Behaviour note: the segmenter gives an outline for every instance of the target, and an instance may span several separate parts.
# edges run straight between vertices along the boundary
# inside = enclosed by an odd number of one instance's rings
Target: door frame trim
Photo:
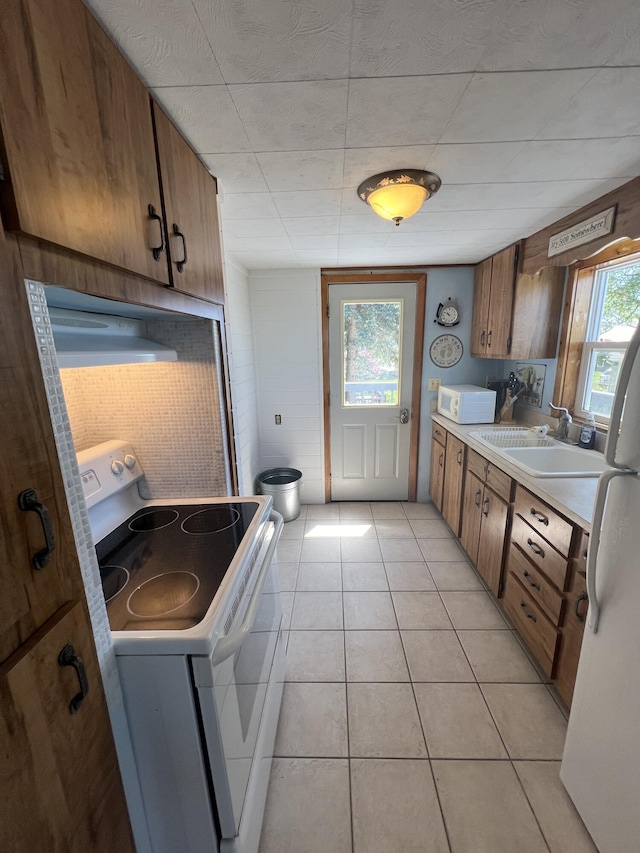
[[[321,274],[322,361],[323,377],[324,465],[324,482],[325,502],[331,502],[331,476],[330,467],[331,461],[329,343],[329,286],[358,283],[383,285],[391,282],[416,283],[416,313],[414,335],[414,353],[411,404],[412,409],[409,456],[408,500],[415,503],[417,495],[418,458],[419,442],[422,365],[423,361],[427,273],[379,273],[371,271],[361,274]]]

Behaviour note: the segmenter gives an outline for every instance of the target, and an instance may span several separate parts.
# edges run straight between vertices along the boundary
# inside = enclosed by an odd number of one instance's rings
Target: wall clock
[[[437,310],[435,322],[442,326],[449,327],[457,325],[460,321],[460,312],[456,302],[450,298],[444,303],[440,303]]]
[[[451,367],[458,363],[462,357],[463,351],[462,343],[459,338],[451,334],[444,334],[436,338],[431,345],[430,350],[430,359],[439,367],[446,368]]]

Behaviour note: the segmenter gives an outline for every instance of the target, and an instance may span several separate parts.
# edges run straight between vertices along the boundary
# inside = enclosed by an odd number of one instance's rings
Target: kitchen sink
[[[608,468],[603,455],[595,451],[590,451],[563,444],[545,435],[539,435],[526,428],[488,428],[472,432],[469,434],[503,454],[531,476],[542,478],[597,477]]]
[[[533,447],[503,448],[500,452],[523,468],[531,476],[544,478],[577,477],[597,477],[608,469],[603,454],[570,446],[563,446],[554,442],[552,447]]]

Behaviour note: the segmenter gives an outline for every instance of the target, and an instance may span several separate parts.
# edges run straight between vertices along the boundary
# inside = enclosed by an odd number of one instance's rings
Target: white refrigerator
[[[600,853],[638,853],[640,849],[640,349],[640,327],[630,343],[621,369],[605,454],[608,463],[614,469],[603,474],[598,485],[587,563],[587,580],[589,607],[560,776]]]

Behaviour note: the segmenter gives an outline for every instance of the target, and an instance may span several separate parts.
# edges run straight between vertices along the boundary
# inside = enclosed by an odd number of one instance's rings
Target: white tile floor
[[[557,776],[566,728],[566,717],[432,504],[343,503],[303,507],[300,519],[286,524],[278,550],[288,642],[287,678],[259,853],[559,853],[594,853],[595,849]]]

